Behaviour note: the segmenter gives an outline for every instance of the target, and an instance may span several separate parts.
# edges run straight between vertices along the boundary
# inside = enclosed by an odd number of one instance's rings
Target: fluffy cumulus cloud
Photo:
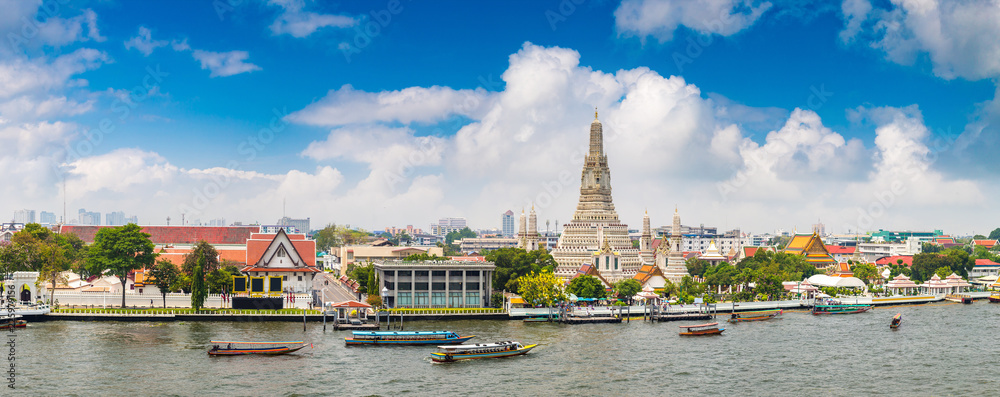
[[[274,35],[288,34],[297,38],[307,37],[322,28],[328,27],[343,28],[354,26],[358,23],[357,19],[344,15],[322,14],[314,12],[304,11],[305,3],[301,0],[268,0],[270,5],[278,6],[281,10],[275,21],[269,26]]]
[[[973,80],[1000,77],[1000,42],[994,38],[1000,37],[1000,5],[995,1],[965,0],[892,0],[883,7],[875,7],[867,0],[844,0],[843,7],[846,27],[840,36],[846,40],[857,39],[884,53],[888,60],[905,65],[911,65],[925,53],[929,58],[935,74],[945,79],[962,78]]]
[[[330,90],[324,98],[289,116],[290,121],[311,125],[334,126],[381,121],[389,121],[405,123],[418,122],[437,122],[452,116],[481,117],[485,109],[489,108],[491,97],[484,89],[470,90],[455,90],[450,88],[434,86],[429,88],[412,87],[401,90],[372,93],[355,90],[348,84],[336,90]]]
[[[210,70],[210,77],[224,77],[261,70],[259,66],[245,61],[249,58],[249,53],[245,51],[216,52],[201,50],[192,50],[192,56],[201,63],[201,68]]]
[[[0,53],[11,53],[16,54],[26,49],[44,46],[61,47],[78,42],[102,42],[106,40],[99,32],[97,13],[89,9],[68,11],[65,2],[34,0],[0,0],[0,30],[0,36],[4,37],[5,46],[0,46]],[[71,11],[78,15],[66,17]]]
[[[663,42],[671,40],[674,32],[680,25],[704,34],[716,34],[727,36],[734,34],[752,25],[773,5],[769,2],[754,0],[624,0],[614,14],[616,27],[620,35],[641,37],[652,36]]]

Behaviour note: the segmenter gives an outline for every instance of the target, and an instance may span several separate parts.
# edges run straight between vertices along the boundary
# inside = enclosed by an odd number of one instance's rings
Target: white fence
[[[54,296],[60,307],[121,307],[122,293],[90,292],[61,292],[57,291]],[[147,294],[125,293],[125,303],[127,307],[147,308],[151,307],[160,308],[164,307],[164,297],[160,294]],[[169,293],[166,296],[166,308],[191,308],[191,294]],[[283,295],[285,308],[310,308],[311,294],[294,294],[294,302],[290,302],[287,295]],[[209,308],[231,308],[231,301],[223,302],[220,294],[209,294],[205,300],[204,307]]]

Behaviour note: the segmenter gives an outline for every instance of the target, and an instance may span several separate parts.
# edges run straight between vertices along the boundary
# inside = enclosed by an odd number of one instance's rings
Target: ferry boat
[[[538,344],[524,345],[516,341],[503,341],[497,343],[438,346],[438,352],[431,353],[431,359],[435,362],[452,362],[460,360],[464,360],[485,358],[508,357],[526,354]]]
[[[448,331],[415,331],[411,332],[395,331],[352,331],[352,337],[345,338],[346,345],[429,345],[452,344],[460,344],[466,342],[476,336],[461,336],[454,332]]]
[[[966,304],[973,304],[973,299],[970,295],[966,294],[949,294],[945,296],[945,300]]]
[[[864,304],[818,304],[813,307],[812,314],[815,315],[838,314],[851,314],[867,312],[872,309],[872,305]]]
[[[1000,303],[1000,291],[996,291],[992,292],[988,299],[989,299],[989,302],[994,303]]]
[[[280,355],[292,353],[298,351],[306,346],[306,342],[302,341],[282,341],[264,342],[242,341],[210,341],[214,346],[208,351],[208,355],[213,356],[257,355]]]
[[[896,329],[900,326],[901,322],[901,313],[897,313],[892,319],[890,326],[891,329]]]
[[[25,328],[27,325],[27,321],[23,319],[18,315],[10,317],[6,317],[0,318],[0,329],[7,330],[14,328]]]
[[[782,314],[782,309],[772,309],[774,310],[752,311],[736,313],[737,312],[732,313],[731,317],[728,321],[731,323],[745,322],[760,321],[764,321],[772,319]]]
[[[707,335],[720,334],[726,329],[718,327],[719,323],[716,322],[710,323],[695,325],[680,326],[680,336],[698,336]]]

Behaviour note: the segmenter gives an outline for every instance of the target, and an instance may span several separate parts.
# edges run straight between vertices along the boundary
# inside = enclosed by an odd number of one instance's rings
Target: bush
[[[504,302],[504,298],[503,294],[498,292],[494,292],[491,296],[491,307],[498,308],[503,307]]]

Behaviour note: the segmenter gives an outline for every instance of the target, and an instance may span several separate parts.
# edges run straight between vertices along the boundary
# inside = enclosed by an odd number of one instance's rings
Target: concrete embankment
[[[127,322],[144,321],[158,322],[179,321],[209,321],[254,322],[273,321],[280,322],[302,322],[303,318],[302,314],[252,314],[248,313],[236,314],[231,313],[223,314],[157,314],[143,313],[139,310],[128,313],[51,313],[29,318],[30,321],[119,321]],[[452,314],[403,314],[403,323],[413,321],[471,320],[507,320],[512,319],[505,313],[456,313]],[[313,314],[307,314],[304,319],[308,322],[323,322],[323,315]],[[400,316],[395,314],[391,316],[393,322],[399,321]],[[333,316],[328,314],[326,321],[332,324]],[[387,321],[384,313],[381,321]]]

